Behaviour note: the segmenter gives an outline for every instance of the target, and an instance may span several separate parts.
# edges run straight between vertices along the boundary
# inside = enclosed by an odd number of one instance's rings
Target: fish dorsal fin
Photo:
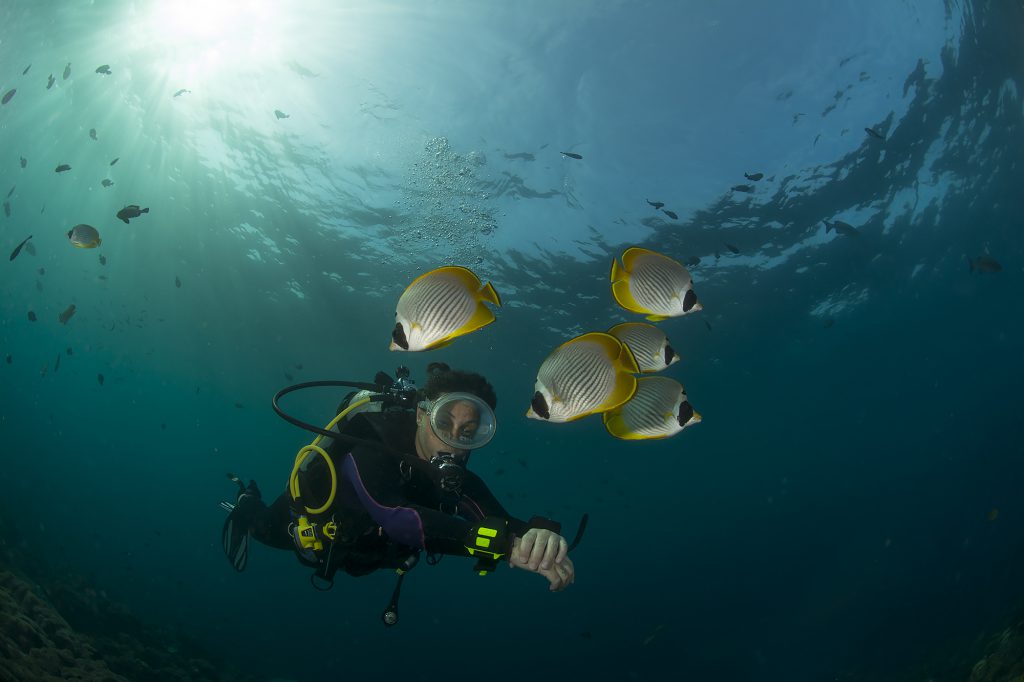
[[[627,271],[632,272],[637,259],[647,256],[652,256],[656,258],[671,260],[659,253],[639,247],[630,247],[623,253],[622,258],[623,266]]]
[[[573,338],[565,342],[558,347],[556,351],[578,343],[587,342],[592,343],[601,347],[609,361],[613,362],[620,356],[622,348],[624,344],[617,338],[605,332],[588,332]]]

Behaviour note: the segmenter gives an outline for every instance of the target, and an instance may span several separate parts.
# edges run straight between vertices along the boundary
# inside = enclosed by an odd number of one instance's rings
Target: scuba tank
[[[405,455],[381,440],[353,436],[345,431],[359,413],[404,412],[416,405],[417,390],[407,367],[399,366],[394,379],[383,372],[378,372],[373,383],[342,381],[312,381],[286,387],[275,394],[272,405],[276,413],[287,421],[317,434],[316,438],[298,451],[288,482],[292,520],[289,529],[300,561],[317,569],[310,581],[319,590],[331,589],[337,565],[332,559],[335,544],[343,540],[343,520],[336,519],[333,509],[338,487],[339,476],[332,458],[327,451],[335,439],[354,445],[365,445],[394,454]],[[278,404],[280,398],[294,391],[321,386],[343,386],[358,389],[347,395],[339,406],[337,415],[325,428],[321,429],[301,421],[283,412]],[[327,484],[313,494],[311,482],[305,481],[307,469],[319,457],[328,471]],[[317,583],[318,579],[327,585],[323,588]]]

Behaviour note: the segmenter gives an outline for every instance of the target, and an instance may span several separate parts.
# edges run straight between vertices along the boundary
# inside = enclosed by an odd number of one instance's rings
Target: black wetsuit
[[[439,486],[436,467],[414,455],[415,420],[412,412],[358,413],[350,419],[344,430],[347,435],[384,443],[393,451],[336,439],[325,447],[335,466],[338,478],[336,497],[331,509],[316,517],[321,523],[333,517],[339,528],[330,559],[331,569],[341,569],[352,575],[363,575],[380,568],[395,568],[418,549],[434,554],[469,555],[465,546],[475,523],[486,517],[508,518],[513,535],[522,535],[531,525],[510,516],[479,477],[468,470],[464,473],[461,496],[455,497],[444,494]],[[288,526],[295,520],[290,493],[286,491],[268,508],[261,505],[252,522],[252,537],[265,544],[284,549],[296,549]],[[311,455],[309,465],[299,480],[305,506],[321,506],[330,492],[330,471],[322,457]],[[309,558],[300,553],[300,561]]]

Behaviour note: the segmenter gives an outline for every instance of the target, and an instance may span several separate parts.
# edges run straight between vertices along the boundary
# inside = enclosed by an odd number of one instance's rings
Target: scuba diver
[[[320,435],[297,453],[286,491],[267,507],[254,480],[247,485],[229,473],[239,489],[236,503],[220,503],[229,513],[222,536],[225,553],[235,569],[242,572],[248,561],[249,537],[271,547],[295,551],[300,562],[316,570],[310,580],[317,589],[331,589],[337,569],[358,577],[382,568],[395,570],[399,575],[391,603],[381,616],[387,626],[397,623],[397,602],[404,574],[426,553],[427,564],[434,564],[444,555],[475,557],[477,570],[482,576],[496,569],[498,561],[545,576],[552,591],[561,591],[574,582],[575,570],[568,553],[580,539],[588,517],[584,516],[572,546],[561,536],[559,523],[537,516],[525,522],[510,516],[481,479],[467,468],[471,453],[487,444],[494,436],[496,396],[492,385],[480,374],[455,370],[442,363],[430,363],[424,387],[418,390],[405,367],[399,367],[395,379],[380,371],[372,384],[330,381],[309,382],[285,388],[274,397],[274,410],[288,421]],[[362,389],[348,395],[326,430],[304,423],[280,410],[277,400],[290,391],[321,385],[342,385]]]

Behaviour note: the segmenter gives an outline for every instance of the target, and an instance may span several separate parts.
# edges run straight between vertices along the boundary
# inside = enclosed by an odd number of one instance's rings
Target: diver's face
[[[479,426],[479,414],[476,407],[469,401],[456,401],[442,407],[435,420],[438,430],[443,432],[448,440],[457,442],[461,438],[471,438]],[[465,456],[468,450],[453,448],[438,437],[434,430],[429,413],[421,408],[417,408],[417,426],[416,441],[417,453],[420,457],[429,461],[440,452],[449,452],[458,457]]]

